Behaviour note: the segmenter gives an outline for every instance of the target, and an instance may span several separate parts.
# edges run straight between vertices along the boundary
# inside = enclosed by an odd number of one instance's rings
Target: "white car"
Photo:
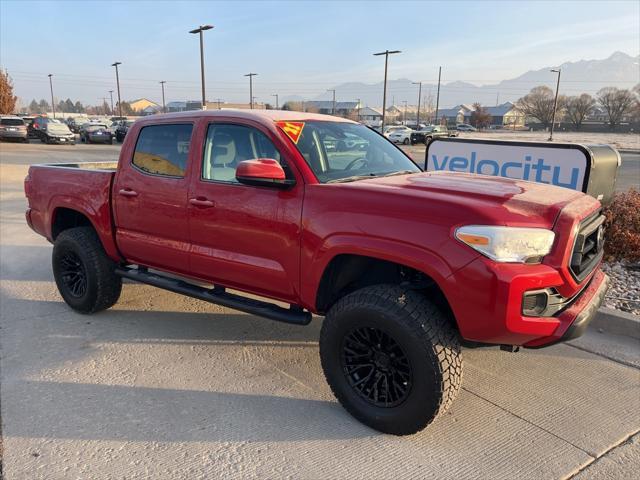
[[[413,130],[408,127],[404,126],[393,126],[391,127],[385,128],[384,136],[394,143],[401,143],[407,145],[410,143],[410,137]]]
[[[456,126],[456,130],[461,131],[474,132],[478,130],[474,127],[468,124],[457,124]]]

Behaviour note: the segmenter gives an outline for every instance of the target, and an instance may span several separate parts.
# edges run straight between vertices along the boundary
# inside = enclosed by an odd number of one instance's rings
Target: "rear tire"
[[[116,263],[107,256],[95,231],[90,227],[76,227],[62,232],[57,237],[53,247],[52,262],[54,277],[59,291],[64,300],[72,309],[85,314],[94,313],[109,308],[118,301],[122,286],[122,279],[115,274]]]
[[[399,435],[412,434],[423,429],[449,408],[460,389],[462,374],[462,360],[458,334],[445,315],[422,294],[396,285],[376,285],[361,289],[344,297],[334,304],[323,323],[320,339],[320,351],[322,366],[328,383],[337,399],[350,414],[363,423],[381,432]]]
[[[406,138],[403,140],[403,144],[406,145],[408,145],[410,142],[410,140]]]

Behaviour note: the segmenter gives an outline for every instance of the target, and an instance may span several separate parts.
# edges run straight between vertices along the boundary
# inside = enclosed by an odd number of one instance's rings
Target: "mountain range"
[[[640,55],[634,57],[622,52],[615,52],[606,59],[586,60],[565,63],[526,72],[518,77],[490,85],[478,85],[461,81],[455,81],[441,84],[440,95],[440,107],[445,108],[464,103],[480,102],[484,105],[494,105],[508,101],[514,102],[526,94],[532,88],[539,85],[546,85],[555,90],[557,74],[549,70],[561,69],[560,94],[575,95],[586,93],[593,95],[601,88],[608,86],[623,88],[631,88],[640,81]],[[353,101],[359,98],[364,106],[381,106],[383,83],[368,84],[359,82],[350,82],[334,86],[337,101]],[[387,105],[402,105],[405,100],[411,105],[417,104],[418,88],[410,79],[402,78],[388,81],[387,92]],[[422,84],[423,104],[431,95],[431,101],[435,106],[437,84]],[[317,100],[331,100],[331,93],[324,92],[313,99]],[[296,97],[288,97],[284,100],[298,101],[303,99]]]

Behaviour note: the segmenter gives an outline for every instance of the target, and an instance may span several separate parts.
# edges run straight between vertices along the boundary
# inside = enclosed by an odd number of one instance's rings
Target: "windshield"
[[[67,125],[61,123],[57,123],[49,122],[46,127],[47,131],[55,133],[63,134],[67,134],[71,132],[70,131]]]
[[[20,126],[24,125],[24,121],[22,119],[18,118],[4,118],[0,120],[0,124],[2,125],[15,126]]]
[[[350,181],[368,177],[381,176],[397,173],[412,173],[421,171],[410,159],[391,143],[379,134],[360,124],[337,122],[310,121],[304,123],[296,146],[320,182]]]

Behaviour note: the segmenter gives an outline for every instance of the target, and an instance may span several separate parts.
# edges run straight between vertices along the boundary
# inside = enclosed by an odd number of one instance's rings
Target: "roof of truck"
[[[151,123],[157,120],[168,118],[182,119],[184,118],[215,117],[238,118],[261,121],[269,120],[274,122],[279,121],[328,121],[337,122],[356,123],[351,120],[339,117],[314,113],[293,111],[277,110],[260,110],[256,109],[252,110],[242,109],[223,109],[219,110],[199,110],[153,115],[140,120]]]

